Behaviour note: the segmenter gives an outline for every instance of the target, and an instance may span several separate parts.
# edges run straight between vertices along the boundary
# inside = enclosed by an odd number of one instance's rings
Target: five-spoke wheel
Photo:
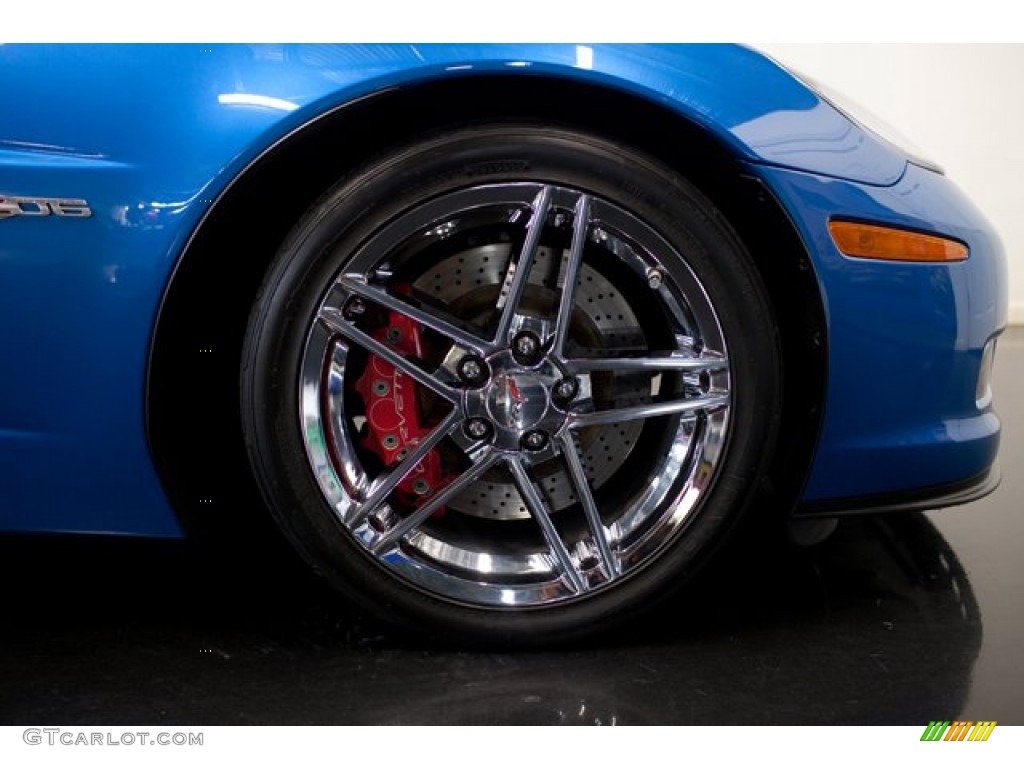
[[[394,152],[337,188],[298,228],[281,252],[250,324],[242,400],[255,468],[280,523],[313,564],[377,613],[475,637],[542,640],[578,635],[635,611],[690,572],[746,504],[774,434],[778,369],[770,314],[746,253],[704,199],[668,170],[638,154],[594,138],[530,125],[469,129]]]

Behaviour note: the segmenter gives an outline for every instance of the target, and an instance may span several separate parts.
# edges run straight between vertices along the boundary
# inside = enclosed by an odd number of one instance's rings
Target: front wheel
[[[579,131],[519,124],[464,127],[387,153],[340,183],[299,223],[277,256],[254,308],[246,338],[242,380],[243,421],[253,467],[278,523],[306,559],[330,581],[380,617],[463,639],[540,643],[568,639],[606,628],[670,593],[702,563],[749,504],[773,445],[780,405],[776,329],[757,275],[742,244],[707,200],[673,171],[641,153]]]

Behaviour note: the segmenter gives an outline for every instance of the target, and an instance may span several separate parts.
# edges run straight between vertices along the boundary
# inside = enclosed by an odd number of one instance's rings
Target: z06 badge
[[[92,212],[88,205],[87,201],[80,199],[56,199],[36,197],[18,197],[0,196],[0,220],[18,216],[45,216],[54,215],[59,217],[76,218],[87,218],[91,216]]]

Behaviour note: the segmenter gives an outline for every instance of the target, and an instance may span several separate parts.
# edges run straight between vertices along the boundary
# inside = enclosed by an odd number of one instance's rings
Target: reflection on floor
[[[1024,724],[1024,600],[1024,569],[1020,557],[1024,526],[1017,504],[1024,404],[1012,398],[1024,383],[1024,333],[1004,337],[997,366],[996,401],[1007,428],[1001,458],[1007,476],[998,494],[957,511],[844,520],[831,540],[810,551],[739,549],[643,622],[593,644],[549,652],[501,653],[429,648],[386,632],[337,604],[317,583],[300,574],[251,573],[210,565],[199,568],[187,547],[176,543],[0,538],[0,577],[5,585],[5,630],[0,636],[0,724],[346,724],[369,723],[763,724],[882,723],[922,725],[933,719],[992,719],[1004,724]]]

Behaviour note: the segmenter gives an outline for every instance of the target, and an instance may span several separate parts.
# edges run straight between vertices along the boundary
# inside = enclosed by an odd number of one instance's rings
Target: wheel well
[[[386,91],[328,113],[274,147],[241,174],[217,200],[180,259],[164,297],[152,343],[147,388],[147,427],[150,446],[161,480],[186,529],[222,530],[244,520],[250,531],[268,517],[252,513],[262,503],[248,467],[237,406],[240,353],[248,315],[264,275],[278,247],[294,224],[337,180],[370,157],[421,132],[488,119],[538,119],[596,131],[655,155],[695,183],[719,208],[747,245],[769,292],[781,337],[785,380],[784,431],[763,497],[786,511],[796,503],[817,442],[826,373],[824,312],[810,258],[780,204],[715,138],[696,125],[661,106],[616,90],[543,77],[465,77]]]

